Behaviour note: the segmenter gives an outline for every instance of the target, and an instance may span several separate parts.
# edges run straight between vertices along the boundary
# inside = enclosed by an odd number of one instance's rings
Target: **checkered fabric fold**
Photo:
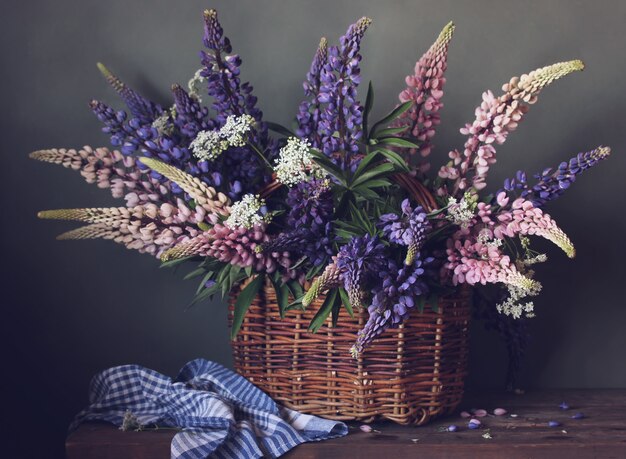
[[[121,426],[129,412],[141,426],[153,425],[182,428],[172,439],[171,457],[177,459],[278,457],[303,442],[318,441],[346,435],[348,430],[344,423],[303,414],[280,406],[262,391],[241,376],[215,362],[198,359],[185,364],[175,381],[157,372],[137,365],[123,365],[105,370],[93,378],[90,388],[90,405],[78,415],[70,427],[70,433],[80,424],[87,421],[106,421]]]

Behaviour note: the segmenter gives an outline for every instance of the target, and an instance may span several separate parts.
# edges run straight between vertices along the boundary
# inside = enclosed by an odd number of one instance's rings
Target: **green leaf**
[[[363,157],[358,166],[352,177],[352,181],[353,180],[358,177],[365,171],[366,171],[370,163],[377,157],[379,153],[378,151],[375,151],[368,154],[364,157]]]
[[[193,258],[193,256],[183,258],[166,261],[161,263],[160,268],[169,268],[177,266]]]
[[[382,163],[364,173],[359,177],[352,182],[352,186],[355,187],[366,182],[370,179],[377,178],[380,176],[388,175],[394,172],[396,168],[393,164],[389,163]]]
[[[361,230],[370,234],[374,234],[375,230],[374,226],[372,222],[363,211],[359,209],[352,203],[350,203],[350,212],[352,219]]]
[[[396,135],[404,132],[408,129],[407,125],[402,127],[398,127],[382,129],[378,131],[373,139],[380,139],[384,137],[396,136]]]
[[[332,162],[331,160],[322,153],[314,149],[309,150],[312,155],[315,162],[327,172],[338,180],[342,184],[345,186],[347,185],[345,175],[343,170]]]
[[[394,109],[387,115],[375,124],[372,128],[370,135],[374,135],[379,130],[386,127],[394,120],[399,117],[411,108],[413,101],[407,101]]]
[[[423,313],[425,305],[426,300],[424,296],[422,295],[417,298],[417,303],[418,311],[421,313]]]
[[[294,299],[298,300],[299,299],[304,295],[304,292],[302,287],[298,281],[294,280],[289,280],[286,284]]]
[[[355,188],[354,189],[355,195],[358,195],[363,198],[367,200],[374,200],[379,198],[380,197],[378,193],[377,193],[367,186],[363,185],[361,185]]]
[[[278,276],[268,276],[274,288],[279,308],[280,317],[283,318],[289,304],[289,289],[285,284],[281,282]]]
[[[341,299],[342,302],[347,311],[351,318],[354,318],[354,312],[347,293],[344,288],[338,288]]]
[[[205,273],[205,269],[201,268],[198,268],[186,274],[183,278],[184,280],[188,280],[199,276]]]
[[[333,303],[332,310],[332,326],[334,329],[337,325],[339,315],[342,304],[341,300],[337,295]]]
[[[262,287],[265,277],[264,275],[258,274],[238,295],[234,306],[233,319],[231,331],[231,339],[235,338],[243,322],[244,317],[251,303]]]
[[[265,122],[266,126],[271,130],[280,134],[286,137],[297,137],[297,135],[289,129],[277,123],[266,121]]]
[[[368,122],[369,116],[373,107],[374,101],[374,94],[372,82],[370,81],[368,85],[368,89],[366,97],[366,100],[364,108],[363,121],[363,135],[366,140],[368,137]]]
[[[439,299],[437,295],[431,295],[428,301],[429,301],[432,311],[436,313],[440,313],[439,303]]]
[[[324,267],[324,264],[318,264],[320,265],[313,266],[310,268],[305,277],[307,280],[311,279],[317,275]]]
[[[386,137],[379,140],[377,145],[386,145],[399,147],[406,148],[419,148],[419,144],[403,138],[397,137]]]
[[[200,292],[204,287],[204,286],[208,280],[210,280],[214,273],[215,272],[210,271],[206,273],[206,274],[203,278],[198,287],[196,291],[196,295],[200,293]]]
[[[394,151],[386,149],[379,149],[378,151],[390,162],[396,166],[399,169],[404,172],[409,172],[410,170],[405,159],[398,153]]]
[[[244,272],[247,278],[252,276],[252,266],[248,266],[244,268]]]
[[[316,333],[323,324],[330,313],[334,305],[337,294],[337,289],[331,289],[327,294],[325,300],[322,305],[313,318],[309,326],[309,331]]]
[[[188,310],[196,304],[200,302],[205,299],[209,298],[219,292],[220,287],[218,283],[212,286],[213,287],[206,288],[199,293],[195,295],[191,302],[185,307],[185,310]]]

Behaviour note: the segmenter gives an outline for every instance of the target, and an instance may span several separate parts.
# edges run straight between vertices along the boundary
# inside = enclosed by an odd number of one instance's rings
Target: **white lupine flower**
[[[221,137],[227,142],[229,146],[242,147],[247,143],[247,135],[252,128],[256,120],[250,115],[245,114],[238,117],[233,115],[229,116],[223,126],[219,131]]]
[[[218,157],[222,152],[228,148],[228,144],[221,136],[219,131],[213,131],[208,130],[204,131],[200,131],[197,135],[195,139],[191,142],[190,147],[195,157],[201,160],[211,161]]]
[[[320,175],[321,169],[314,163],[313,158],[310,152],[311,144],[306,140],[294,137],[290,137],[284,147],[280,149],[274,170],[280,182],[288,186],[292,186],[307,180],[310,173],[315,176]]]
[[[474,216],[474,212],[475,204],[470,201],[469,196],[465,195],[459,203],[455,198],[451,197],[449,199],[446,219],[461,227],[466,228]]]
[[[194,140],[191,142],[190,147],[195,157],[202,160],[210,161],[215,159],[227,149],[230,147],[241,147],[246,145],[247,141],[247,136],[256,120],[248,114],[237,117],[233,115],[229,116],[224,125],[218,130],[212,131],[208,130],[199,132]]]
[[[267,216],[261,215],[259,211],[266,205],[265,200],[254,194],[247,194],[242,197],[240,201],[236,202],[231,205],[231,214],[225,222],[225,225],[233,229],[240,227],[250,228],[257,224],[265,222],[268,220]]]

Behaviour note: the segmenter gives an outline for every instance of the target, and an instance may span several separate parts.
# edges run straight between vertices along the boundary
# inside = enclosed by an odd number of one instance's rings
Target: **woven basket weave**
[[[290,408],[331,419],[369,422],[379,419],[388,419],[401,424],[423,425],[435,417],[452,412],[461,400],[467,368],[468,346],[468,328],[470,313],[470,291],[462,288],[457,295],[441,298],[437,313],[427,306],[422,313],[414,309],[409,319],[397,328],[388,330],[371,344],[358,359],[352,358],[348,349],[355,343],[357,333],[367,321],[367,310],[356,311],[352,319],[342,307],[336,327],[333,329],[330,317],[317,333],[308,333],[307,328],[324,298],[319,299],[304,311],[291,310],[281,320],[273,287],[267,284],[250,306],[238,335],[231,343],[236,370],[280,403]],[[235,296],[232,296],[229,307],[231,320]]]
[[[367,310],[354,311],[354,318],[342,307],[335,328],[331,318],[315,333],[308,332],[308,326],[325,298],[320,297],[304,311],[291,310],[281,319],[273,286],[267,284],[252,302],[236,338],[231,342],[236,370],[267,393],[278,402],[290,408],[331,419],[371,422],[377,419],[387,419],[402,424],[422,425],[435,417],[452,412],[462,399],[468,356],[468,332],[470,313],[470,289],[460,289],[455,296],[441,297],[436,312],[428,306],[421,312],[413,310],[409,318],[397,328],[387,330],[368,346],[358,359],[351,357],[350,350],[368,317]],[[428,212],[436,209],[437,204],[431,193],[418,180],[407,174],[397,174],[390,177]],[[266,198],[279,188],[281,184],[274,180],[260,194]],[[231,323],[236,293],[230,298],[229,315]]]

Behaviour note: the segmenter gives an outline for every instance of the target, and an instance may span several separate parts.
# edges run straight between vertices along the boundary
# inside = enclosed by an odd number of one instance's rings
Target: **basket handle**
[[[425,211],[429,213],[437,209],[438,207],[437,203],[431,192],[414,176],[404,172],[395,174],[390,177],[394,182],[407,191],[411,199],[423,207]],[[274,173],[270,182],[262,188],[259,194],[262,198],[266,198],[270,196],[283,185],[278,180],[276,174]]]

